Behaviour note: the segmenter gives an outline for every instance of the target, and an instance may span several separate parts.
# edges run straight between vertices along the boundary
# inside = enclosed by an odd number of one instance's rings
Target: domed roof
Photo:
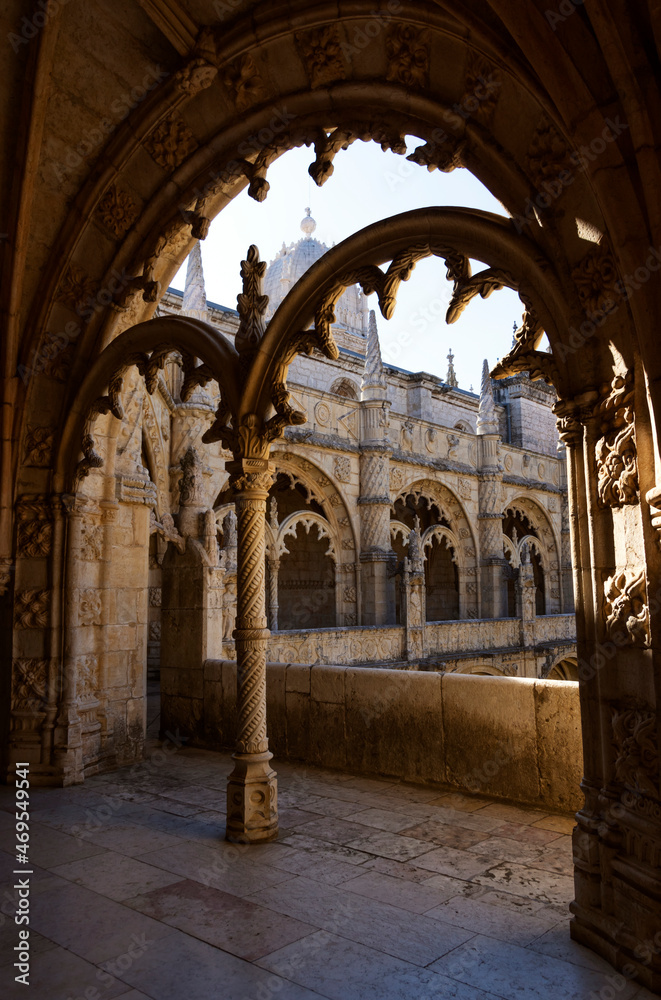
[[[293,286],[311,266],[327,252],[329,248],[312,236],[316,229],[316,222],[311,216],[309,207],[305,209],[306,214],[299,225],[305,236],[286,247],[284,241],[279,253],[268,265],[264,280],[264,293],[270,298],[266,316],[268,321],[280,303]],[[366,337],[368,312],[366,298],[357,284],[346,289],[335,307],[336,321],[334,328],[340,327],[355,335]]]

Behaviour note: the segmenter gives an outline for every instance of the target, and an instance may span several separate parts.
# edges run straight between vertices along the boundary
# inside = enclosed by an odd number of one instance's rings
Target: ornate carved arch
[[[332,536],[336,541],[336,593],[338,622],[348,625],[356,625],[360,619],[358,603],[359,598],[358,575],[356,560],[358,549],[357,535],[348,507],[341,490],[334,482],[331,476],[304,455],[289,450],[277,451],[272,455],[277,469],[294,474],[299,482],[305,487],[320,505],[331,528]]]
[[[421,479],[414,482],[400,491],[395,500],[411,495],[427,502],[428,506],[432,503],[437,504],[442,515],[449,523],[448,537],[453,539],[458,561],[459,574],[460,618],[477,618],[479,606],[479,579],[477,555],[477,547],[473,530],[462,503],[449,487],[442,483],[429,479]]]
[[[530,522],[537,533],[538,537],[530,535],[518,540],[517,549],[517,566],[520,560],[520,551],[524,540],[537,551],[546,577],[546,605],[548,614],[558,613],[560,609],[560,546],[552,524],[547,513],[541,505],[529,496],[519,495],[509,501],[504,513],[510,512],[520,514]]]

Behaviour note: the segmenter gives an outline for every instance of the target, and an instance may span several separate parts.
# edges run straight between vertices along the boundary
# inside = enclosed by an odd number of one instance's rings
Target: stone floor
[[[278,843],[241,848],[224,842],[224,788],[232,758],[168,743],[152,743],[147,761],[67,789],[34,789],[31,794],[31,973],[29,990],[14,983],[14,841],[13,790],[0,789],[0,863],[2,867],[2,904],[0,918],[0,996],[52,1000],[221,1000],[420,1000],[426,998],[465,1000],[626,1000],[653,996],[569,939],[567,905],[572,897],[570,846],[571,818],[426,787],[278,763],[281,835]]]

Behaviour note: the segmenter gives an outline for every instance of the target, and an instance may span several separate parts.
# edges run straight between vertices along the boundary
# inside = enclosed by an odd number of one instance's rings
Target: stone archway
[[[450,541],[450,547],[455,554],[458,573],[458,602],[457,610],[459,618],[478,618],[480,603],[477,550],[474,534],[464,506],[455,494],[443,483],[429,479],[421,479],[400,490],[394,501],[395,518],[391,523],[391,529],[400,524],[406,527],[397,517],[397,508],[410,497],[416,504],[423,503],[430,509],[436,506],[438,522],[444,522],[446,530],[445,534]],[[426,536],[431,542],[434,532],[434,524],[424,525],[422,533],[423,544]],[[413,525],[407,525],[407,535]],[[403,533],[402,529],[396,528],[396,533]]]
[[[423,133],[414,161],[447,170],[463,162],[511,209],[516,222],[559,276],[568,313],[543,316],[559,372],[561,426],[569,451],[581,655],[590,666],[581,683],[585,744],[585,807],[579,814],[574,934],[624,967],[630,959],[646,983],[660,985],[659,956],[644,964],[624,927],[635,927],[639,942],[654,936],[647,871],[658,837],[658,688],[651,644],[658,634],[656,583],[660,572],[656,435],[661,367],[653,320],[658,313],[657,261],[650,251],[660,236],[659,163],[651,151],[656,145],[654,73],[638,71],[648,56],[636,38],[654,44],[656,24],[648,10],[629,15],[598,2],[552,28],[543,10],[531,4],[523,23],[517,5],[456,3],[451,10],[412,2],[381,27],[367,58],[355,38],[370,37],[374,15],[367,2],[347,10],[294,2],[285,25],[278,9],[259,3],[219,27],[210,5],[198,7],[209,24],[161,17],[158,38],[167,69],[113,129],[102,158],[80,163],[73,178],[56,183],[39,156],[62,128],[58,65],[70,55],[64,40],[77,37],[76,5],[61,5],[35,41],[27,71],[35,127],[22,130],[12,222],[12,260],[2,286],[8,326],[4,365],[4,458],[18,478],[3,476],[1,533],[3,566],[18,606],[28,590],[52,594],[29,639],[19,635],[13,653],[22,662],[32,644],[54,691],[65,689],[55,650],[61,648],[65,476],[29,472],[49,465],[33,451],[54,425],[62,429],[79,379],[104,345],[146,316],[191,242],[230,197],[245,184],[258,199],[266,193],[268,159],[296,141],[316,141],[314,171],[319,179],[331,174],[334,137],[321,124],[349,128],[401,149],[401,135]],[[43,350],[54,336],[75,357],[68,386]],[[510,365],[536,366],[530,316]],[[140,45],[127,33],[126,78],[137,84]],[[631,756],[630,731],[650,737],[643,767]],[[49,204],[48,225],[33,239],[35,206]],[[33,383],[48,377],[52,398],[46,413]],[[74,146],[89,126],[82,113],[67,136]],[[104,80],[116,94],[122,73],[103,64]],[[15,376],[35,367],[31,398]],[[37,756],[55,722],[49,701],[46,737],[29,749]],[[367,104],[375,129],[354,121]],[[289,132],[273,113],[288,104]],[[140,22],[150,47],[154,23]],[[628,902],[633,884],[644,906]],[[604,98],[615,117],[604,125]],[[61,455],[73,450],[65,429]],[[270,64],[287,68],[281,75],[267,72]],[[618,143],[620,112],[626,133]],[[493,84],[476,91],[481,76]],[[579,71],[574,52],[586,54]],[[610,661],[601,650],[616,646]]]
[[[519,567],[521,548],[526,545],[535,558],[536,582],[537,587],[543,586],[543,601],[537,604],[537,614],[559,614],[563,605],[560,553],[560,545],[552,524],[544,509],[534,500],[526,496],[518,495],[508,502],[503,516],[520,525],[520,531],[514,541],[511,564],[514,569]]]

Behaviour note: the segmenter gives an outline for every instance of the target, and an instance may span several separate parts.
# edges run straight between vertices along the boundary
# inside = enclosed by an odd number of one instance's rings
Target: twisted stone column
[[[266,650],[269,634],[265,612],[265,518],[268,490],[272,480],[273,467],[268,461],[261,459],[245,459],[227,463],[236,506],[238,541],[237,566],[237,610],[236,627],[233,634],[236,642],[238,681],[237,712],[237,739],[234,768],[228,780],[227,805],[227,839],[236,842],[257,842],[275,839],[278,831],[276,775],[269,763],[271,759],[266,732]]]
[[[278,631],[279,594],[278,584],[279,564],[279,559],[272,557],[269,561],[269,626],[272,631]]]

